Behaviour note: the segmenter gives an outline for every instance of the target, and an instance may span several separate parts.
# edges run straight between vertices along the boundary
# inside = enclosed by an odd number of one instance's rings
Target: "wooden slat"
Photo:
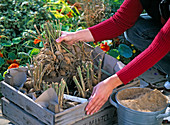
[[[59,113],[55,115],[55,124],[58,125],[65,125],[73,123],[78,120],[79,120],[84,117],[88,117],[85,115],[85,110],[84,112],[85,106],[86,106],[88,102],[86,102],[82,104],[76,106],[63,111],[64,112]]]
[[[86,115],[85,110],[85,108],[88,102],[86,102],[82,104],[76,106],[63,111],[64,112],[59,113],[55,115],[55,124],[58,125],[66,125],[75,123],[75,122],[86,118],[88,117],[92,117],[88,115]],[[101,112],[105,109],[110,106],[112,107],[110,103],[107,101],[104,105],[99,111],[100,112]]]
[[[116,123],[117,123],[116,117],[115,112],[116,114],[115,110],[116,111],[114,107],[110,106],[112,107],[109,107],[100,111],[96,113],[91,116],[88,117],[84,119],[82,119],[78,121],[71,125],[112,125]]]
[[[3,97],[2,100],[2,112],[4,116],[8,119],[12,121],[14,121],[15,125],[45,125],[45,124],[41,122],[34,117],[29,114],[14,104],[8,100]]]
[[[53,125],[54,123],[54,113],[44,108],[36,103],[30,98],[19,91],[18,91],[14,88],[3,81],[1,83],[2,92],[3,96],[7,98],[9,100],[17,105],[27,112],[34,116],[41,121],[49,125]]]

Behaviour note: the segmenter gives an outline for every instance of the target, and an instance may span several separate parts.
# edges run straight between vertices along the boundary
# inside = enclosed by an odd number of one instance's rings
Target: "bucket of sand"
[[[115,94],[113,94],[111,95],[109,100],[111,104],[117,108],[118,122],[119,125],[161,125],[163,120],[163,118],[170,116],[170,112],[166,113],[165,114],[166,109],[169,105],[168,98],[159,91],[157,90],[153,90],[149,88],[131,87],[132,88],[127,88],[119,91]]]

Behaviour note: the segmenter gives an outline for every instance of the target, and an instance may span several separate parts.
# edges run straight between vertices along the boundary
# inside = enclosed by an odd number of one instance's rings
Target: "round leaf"
[[[120,55],[118,50],[116,49],[113,49],[109,50],[108,54],[113,57],[116,58]]]
[[[13,38],[12,41],[13,44],[19,44],[21,41],[21,37],[16,37],[18,38]]]
[[[3,77],[0,73],[0,81],[4,80],[3,79]]]
[[[4,59],[0,57],[0,68],[4,63],[5,65],[5,63]]]
[[[40,42],[39,45],[39,47],[44,47],[43,42]]]
[[[17,55],[11,52],[9,54],[8,52],[8,57],[12,60],[16,59],[17,57],[15,56]]]
[[[2,46],[7,47],[11,47],[13,44],[10,42],[4,42],[6,43],[1,43]]]
[[[131,48],[128,46],[124,44],[120,44],[118,48],[118,50],[121,56],[125,57],[126,58],[130,58],[131,57],[133,53]]]
[[[36,55],[41,51],[37,48],[33,48],[31,51],[30,56],[35,55]]]

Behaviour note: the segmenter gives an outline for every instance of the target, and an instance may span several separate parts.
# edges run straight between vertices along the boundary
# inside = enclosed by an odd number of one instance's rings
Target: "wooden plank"
[[[85,114],[85,110],[84,112],[85,106],[86,106],[88,102],[86,102],[84,103],[71,108],[67,109],[62,112],[59,113],[55,115],[55,124],[58,125],[66,125],[71,123],[75,123],[74,122],[79,120],[83,118],[83,117],[87,117]]]
[[[74,123],[73,125],[112,125],[117,123],[116,109],[114,107],[110,106],[111,107],[108,107],[96,113],[91,116],[88,117],[84,119],[82,119]]]
[[[9,117],[9,120],[14,121],[15,124],[18,125],[45,125],[45,124],[38,120],[37,119],[26,112],[24,111],[20,108],[8,100],[3,97],[2,100],[2,109],[3,115],[7,117],[7,120]]]
[[[54,123],[54,113],[50,111],[45,108],[44,108],[36,103],[30,98],[19,91],[18,91],[14,88],[3,81],[1,83],[2,93],[4,97],[5,97],[20,107],[27,112],[34,116],[41,121],[49,125],[53,125]]]
[[[91,117],[90,115],[86,115],[85,108],[88,102],[86,102],[82,104],[76,106],[63,111],[64,112],[61,112],[55,115],[55,124],[59,125],[63,125],[72,124],[76,122],[77,121],[87,118],[87,117]],[[108,100],[104,105],[99,111],[100,112],[101,112],[105,109],[110,106],[112,107],[110,103],[109,102]]]
[[[100,109],[98,113],[96,113],[96,117],[90,116],[88,116],[86,115],[84,110],[88,102],[86,102],[77,106],[73,107],[62,112],[55,115],[55,124],[60,125],[75,124],[73,123],[77,122],[77,125],[82,123],[86,125],[87,124],[91,125],[96,124],[98,125],[97,121],[98,122],[100,122],[98,123],[102,125],[109,124],[107,123],[113,124],[111,120],[106,121],[102,121],[102,118],[105,117],[109,116],[110,119],[112,117],[111,114],[114,114],[114,110],[112,110],[112,108],[114,109],[114,107],[107,101],[105,105]],[[139,86],[140,82],[137,78],[136,80],[135,80],[130,84],[128,84],[124,86],[122,86],[113,90],[113,93],[115,93],[120,90],[126,88],[134,86]],[[112,107],[109,110],[108,109],[107,111],[108,107]],[[85,122],[80,122],[80,120],[84,121]],[[96,120],[93,119],[97,118],[96,119]],[[86,120],[86,121],[83,120],[87,119]]]

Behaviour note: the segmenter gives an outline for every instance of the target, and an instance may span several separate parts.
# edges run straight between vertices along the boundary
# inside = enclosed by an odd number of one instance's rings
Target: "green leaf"
[[[6,47],[10,47],[14,44],[10,42],[6,42],[4,43],[0,43],[2,46]]]
[[[125,57],[126,58],[130,58],[131,57],[133,53],[131,48],[128,46],[124,44],[120,44],[118,48],[118,50],[121,56]]]
[[[16,37],[18,38],[13,38],[12,41],[13,44],[19,44],[21,41],[21,37]]]
[[[4,80],[3,79],[3,77],[0,73],[0,81]]]
[[[40,51],[41,50],[37,48],[33,48],[31,51],[30,56],[35,55],[37,55]]]
[[[39,45],[39,47],[42,47],[40,48],[44,47],[43,42],[40,42]]]
[[[0,68],[4,63],[5,65],[5,63],[4,59],[0,57]]]
[[[116,49],[112,49],[108,51],[108,54],[113,57],[116,58],[120,55],[118,50]]]
[[[12,60],[16,59],[17,57],[15,56],[17,55],[11,52],[9,54],[8,52],[8,57]]]
[[[28,53],[23,52],[19,52],[17,53],[18,57],[22,58],[26,58],[30,57]]]

